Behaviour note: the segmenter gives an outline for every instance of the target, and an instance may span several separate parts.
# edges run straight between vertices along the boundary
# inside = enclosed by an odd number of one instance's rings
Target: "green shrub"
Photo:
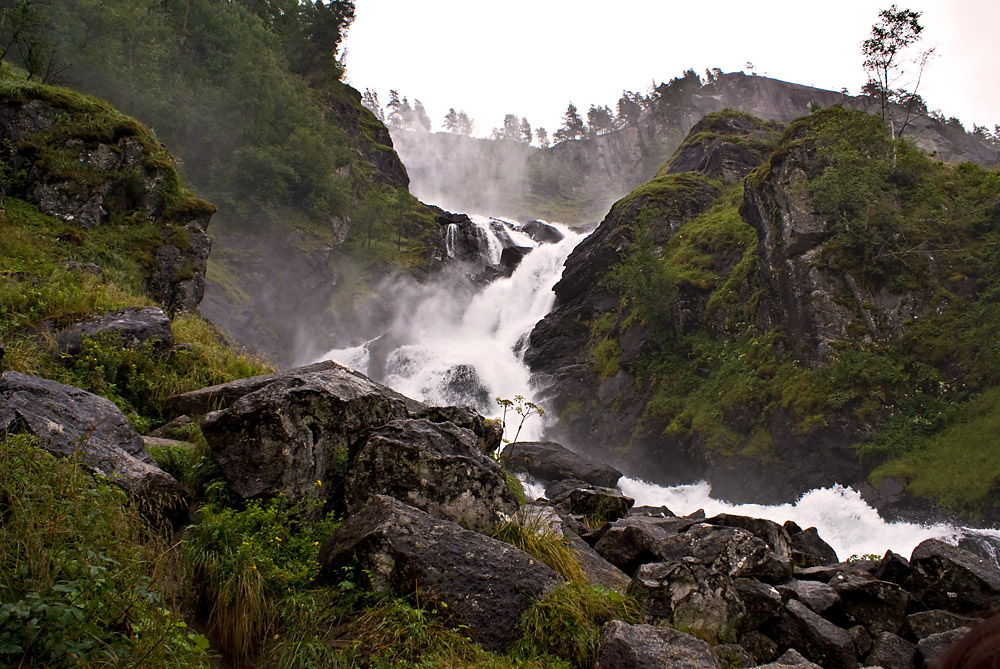
[[[169,528],[149,527],[139,506],[118,487],[95,479],[72,459],[57,459],[36,447],[32,437],[12,434],[0,442],[0,615],[0,664],[22,667],[112,665],[180,667],[208,666],[207,639],[191,631],[175,611],[179,601],[175,579],[181,568],[169,539]]]
[[[546,564],[567,580],[576,580],[585,581],[586,577],[570,544],[560,531],[550,526],[542,510],[534,508],[520,510],[508,519],[500,523],[493,531],[493,537],[516,547]]]

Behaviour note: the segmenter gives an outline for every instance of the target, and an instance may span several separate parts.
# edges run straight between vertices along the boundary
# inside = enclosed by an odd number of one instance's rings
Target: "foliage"
[[[536,507],[521,509],[495,527],[493,531],[493,537],[510,544],[548,565],[566,580],[574,580],[585,581],[586,579],[575,553],[568,541],[557,528],[552,527],[548,518],[542,510]]]
[[[67,666],[69,657],[73,665],[143,665],[171,667],[208,666],[206,639],[190,630],[177,613],[177,577],[180,572],[175,547],[169,543],[169,528],[149,527],[138,504],[116,486],[92,477],[73,459],[57,459],[36,447],[32,437],[11,434],[0,441],[0,497],[4,520],[0,525],[0,663],[15,666]]]
[[[535,603],[524,615],[518,625],[522,636],[511,653],[520,658],[530,659],[546,654],[562,658],[575,667],[591,667],[595,658],[601,626],[607,621],[618,620],[633,623],[638,622],[640,618],[638,607],[632,600],[598,586],[593,586],[577,581],[570,581],[558,586],[552,593]]]
[[[213,505],[202,506],[185,532],[182,550],[186,561],[193,569],[194,577],[211,609],[209,620],[210,629],[224,651],[234,658],[246,658],[259,647],[266,635],[273,634],[280,622],[276,615],[280,600],[288,594],[309,589],[320,568],[317,559],[321,542],[334,530],[339,522],[331,515],[316,519],[321,500],[307,500],[290,506],[281,496],[265,502],[250,501],[243,510]]]
[[[503,410],[501,420],[503,434],[506,435],[507,425],[506,419],[508,412],[513,412],[520,416],[520,420],[516,431],[512,440],[503,439],[505,443],[516,442],[526,420],[534,415],[540,417],[544,415],[545,411],[542,407],[530,401],[526,401],[524,397],[520,395],[516,395],[514,399],[510,400],[505,398],[496,398],[496,402]]]

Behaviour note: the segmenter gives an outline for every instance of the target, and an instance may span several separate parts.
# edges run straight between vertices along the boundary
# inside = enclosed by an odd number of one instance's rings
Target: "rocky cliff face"
[[[182,192],[172,157],[146,128],[98,101],[43,86],[34,91],[23,86],[18,93],[0,99],[0,137],[4,167],[2,182],[3,194],[17,196],[36,204],[40,210],[65,222],[68,230],[86,231],[101,226],[141,226],[149,223],[156,228],[140,246],[129,250],[143,257],[146,293],[171,312],[196,310],[204,291],[206,262],[211,247],[206,231],[215,206]],[[67,241],[77,240],[82,233],[66,232]]]
[[[950,402],[956,397],[921,384],[960,384],[971,371],[959,346],[943,345],[933,361],[903,351],[930,335],[963,338],[941,315],[978,297],[984,282],[976,267],[982,252],[971,227],[928,214],[915,195],[923,178],[942,179],[935,207],[952,206],[951,179],[959,170],[935,164],[917,153],[894,155],[872,116],[833,108],[794,122],[777,142],[778,126],[731,112],[711,115],[698,125],[658,176],[615,204],[598,229],[571,254],[556,289],[557,307],[534,329],[525,359],[542,381],[544,400],[560,415],[553,437],[595,454],[612,452],[625,473],[672,484],[708,479],[717,495],[733,500],[788,501],[811,488],[840,484],[862,486],[878,457],[863,460],[855,446],[878,441],[881,428],[906,411],[913,393]],[[994,211],[1000,194],[993,186],[980,191],[977,212]],[[914,172],[902,164],[911,159],[923,165]],[[918,216],[931,216],[934,226],[916,222]],[[931,375],[920,382],[918,368]]]
[[[667,161],[688,133],[705,115],[731,108],[762,119],[786,123],[809,113],[812,106],[827,107],[839,104],[851,109],[875,109],[868,99],[738,72],[720,75],[715,80],[673,96],[669,90],[634,122],[608,133],[576,141],[565,141],[545,151],[511,143],[455,137],[446,133],[419,135],[402,131],[396,133],[397,147],[412,176],[414,192],[434,202],[447,202],[467,210],[514,216],[539,217],[571,223],[589,223],[602,217],[614,201],[654,176],[662,162]],[[919,116],[907,131],[922,149],[951,162],[969,161],[985,165],[1000,165],[1000,151],[977,140],[955,124]],[[447,183],[441,174],[451,174]]]

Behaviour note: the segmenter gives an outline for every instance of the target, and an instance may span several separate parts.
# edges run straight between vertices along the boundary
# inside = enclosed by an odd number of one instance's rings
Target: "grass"
[[[566,580],[586,581],[586,577],[572,548],[562,533],[548,524],[546,516],[539,509],[521,509],[510,518],[499,524],[493,531],[494,538],[513,545],[529,555],[538,559],[550,567]]]
[[[0,441],[0,507],[4,521],[0,525],[0,664],[25,667],[62,666],[121,666],[208,667],[207,640],[189,629],[178,613],[183,603],[179,581],[184,573],[174,544],[170,542],[169,528],[150,526],[141,508],[119,488],[92,476],[73,459],[56,459],[36,446],[32,437],[14,434]]]

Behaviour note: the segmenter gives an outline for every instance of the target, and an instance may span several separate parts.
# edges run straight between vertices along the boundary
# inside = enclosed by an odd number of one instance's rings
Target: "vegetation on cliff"
[[[1000,382],[995,362],[1000,312],[995,308],[997,243],[1000,226],[1000,173],[974,164],[945,164],[890,136],[878,117],[837,107],[820,110],[791,124],[747,181],[729,186],[696,173],[669,174],[665,164],[659,175],[616,204],[605,223],[627,249],[594,289],[617,296],[618,308],[591,316],[589,349],[598,378],[620,390],[613,377],[623,369],[646,406],[630,437],[649,458],[663,440],[677,442],[716,461],[736,456],[762,461],[781,459],[788,444],[779,425],[788,422],[790,434],[822,443],[824,435],[844,429],[873,484],[890,474],[903,480],[909,492],[940,504],[945,509],[978,516],[996,508],[995,483],[1000,474],[984,432],[995,419],[994,389]],[[717,194],[692,217],[693,183],[711,184]],[[684,143],[714,148],[696,134]],[[571,423],[589,410],[566,416]]]

